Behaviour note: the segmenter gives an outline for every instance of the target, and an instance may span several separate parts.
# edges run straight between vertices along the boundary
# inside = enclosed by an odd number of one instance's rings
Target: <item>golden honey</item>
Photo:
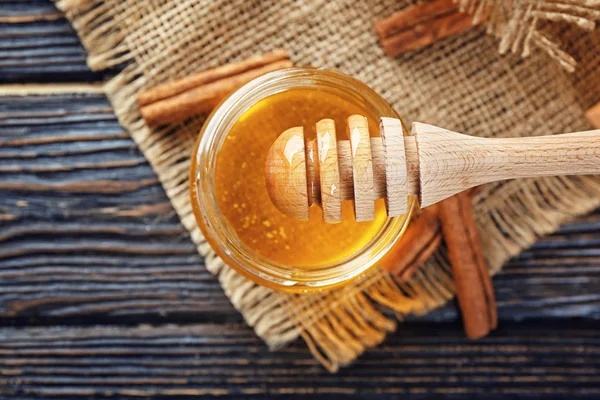
[[[369,111],[357,104],[333,93],[317,89],[298,88],[271,95],[249,108],[234,125],[228,134],[217,156],[216,181],[216,195],[219,208],[239,239],[247,246],[261,255],[275,262],[301,267],[318,267],[341,261],[367,245],[380,230],[386,218],[385,207],[381,200],[377,203],[375,220],[367,222],[355,222],[352,201],[345,201],[342,207],[342,223],[330,224],[323,222],[321,207],[311,206],[309,222],[285,216],[273,206],[266,190],[264,168],[267,151],[279,135],[289,127],[304,126],[306,139],[315,138],[315,124],[321,119],[330,118],[335,121],[338,140],[347,139],[346,130],[348,115],[359,114],[367,116],[371,132],[378,132],[377,116],[369,115]]]

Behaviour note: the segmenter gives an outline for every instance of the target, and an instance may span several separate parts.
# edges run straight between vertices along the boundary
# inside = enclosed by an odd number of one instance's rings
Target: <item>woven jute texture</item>
[[[286,48],[295,64],[336,68],[365,82],[384,97],[410,122],[420,121],[479,136],[528,136],[590,129],[583,112],[600,99],[600,36],[597,31],[587,32],[565,21],[536,24],[536,31],[558,43],[579,64],[571,75],[545,51],[533,47],[525,59],[518,54],[499,55],[499,40],[480,27],[427,48],[391,59],[383,54],[372,28],[374,19],[384,17],[408,5],[409,1],[387,0],[263,0],[63,0],[58,3],[75,27],[89,53],[88,65],[95,70],[125,64],[124,70],[106,84],[106,91],[118,117],[153,166],[183,224],[187,228],[211,272],[217,275],[228,297],[260,337],[274,350],[301,336],[315,356],[331,371],[351,362],[367,348],[377,345],[397,326],[392,310],[400,320],[409,314],[423,314],[453,298],[454,286],[444,247],[407,282],[399,282],[384,271],[373,270],[357,283],[333,291],[308,295],[291,295],[260,287],[235,273],[214,255],[195,224],[188,193],[188,172],[191,149],[203,122],[203,117],[160,129],[149,129],[141,118],[134,97],[141,90],[190,73],[278,48]],[[543,235],[554,231],[563,220],[600,206],[600,179],[588,177],[555,177],[533,180],[510,181],[486,186],[473,201],[476,217],[490,271],[497,273],[504,262]]]

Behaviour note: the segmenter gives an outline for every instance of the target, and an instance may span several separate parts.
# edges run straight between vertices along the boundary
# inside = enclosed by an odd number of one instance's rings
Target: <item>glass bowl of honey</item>
[[[336,71],[312,68],[290,68],[266,74],[248,83],[223,100],[207,119],[193,150],[190,174],[191,200],[196,220],[205,237],[214,250],[227,264],[246,277],[262,285],[275,289],[296,292],[317,291],[342,285],[359,277],[381,260],[401,237],[408,224],[416,200],[411,198],[407,215],[387,219],[383,199],[377,200],[375,220],[356,223],[352,201],[342,203],[342,222],[335,224],[324,223],[320,207],[311,207],[309,221],[304,221],[289,217],[279,212],[271,202],[266,189],[264,167],[267,152],[280,133],[294,126],[304,126],[306,140],[316,137],[315,124],[322,118],[332,118],[335,122],[338,140],[346,139],[346,120],[352,113],[367,116],[371,136],[379,135],[379,118],[384,117],[401,118],[386,101],[360,81]]]

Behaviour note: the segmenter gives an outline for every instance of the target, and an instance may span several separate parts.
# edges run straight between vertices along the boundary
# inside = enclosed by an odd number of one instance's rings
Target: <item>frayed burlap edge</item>
[[[577,64],[576,60],[569,54],[560,48],[558,44],[540,31],[540,25],[545,21],[561,21],[573,24],[586,31],[593,31],[596,26],[595,22],[600,19],[600,0],[567,0],[561,1],[551,0],[453,0],[458,4],[461,11],[473,14],[476,21],[485,20],[487,32],[500,39],[499,48],[500,55],[509,52],[520,53],[522,57],[527,57],[531,54],[533,46],[541,49],[551,58],[556,61],[567,71],[573,72]]]
[[[317,359],[331,372],[351,362],[366,349],[380,343],[390,331],[395,329],[395,320],[383,312],[377,305],[393,310],[399,320],[409,314],[423,314],[443,304],[454,296],[454,286],[444,249],[438,252],[407,282],[399,282],[384,271],[374,270],[354,284],[335,292],[306,295],[294,295],[278,292],[259,286],[237,274],[215,255],[197,228],[189,201],[188,183],[189,154],[192,144],[189,138],[171,134],[177,126],[150,130],[141,118],[135,100],[136,94],[146,86],[146,79],[137,67],[120,26],[125,23],[117,18],[108,19],[110,5],[101,0],[62,0],[57,3],[72,22],[89,52],[88,63],[93,70],[107,68],[127,61],[130,65],[104,86],[120,122],[129,132],[156,172],[182,223],[189,231],[199,253],[205,257],[207,268],[216,275],[230,300],[262,339],[273,349],[279,348],[301,336]],[[487,253],[490,269],[494,274],[510,256],[517,254],[541,235],[554,231],[566,218],[587,212],[600,205],[600,182],[590,178],[548,178],[521,185],[502,199],[514,211],[498,215],[491,213],[480,213],[480,218],[495,218],[495,228],[482,233],[482,239],[488,247],[497,250]],[[486,202],[475,199],[475,210],[486,208]],[[570,196],[564,196],[565,190],[569,191]]]

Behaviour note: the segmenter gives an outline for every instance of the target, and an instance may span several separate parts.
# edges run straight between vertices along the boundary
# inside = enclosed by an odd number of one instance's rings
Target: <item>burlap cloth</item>
[[[331,371],[352,361],[367,348],[379,344],[396,325],[388,310],[394,310],[399,320],[409,314],[424,314],[453,297],[454,285],[443,247],[409,282],[398,282],[384,271],[374,270],[357,283],[328,293],[305,295],[286,294],[260,287],[235,273],[215,256],[198,229],[193,216],[188,193],[188,169],[191,149],[203,122],[203,116],[177,126],[150,130],[140,117],[134,96],[141,90],[190,73],[277,48],[287,48],[295,64],[336,68],[365,82],[382,95],[410,122],[417,120],[473,135],[506,137],[547,134],[590,129],[583,112],[600,99],[600,35],[563,22],[551,22],[544,27],[579,64],[572,75],[542,50],[530,49],[527,59],[517,54],[498,55],[499,39],[486,35],[483,26],[425,49],[393,58],[384,56],[373,30],[373,21],[406,6],[408,2],[395,0],[256,0],[62,0],[58,4],[71,20],[88,51],[88,65],[96,70],[126,63],[125,69],[106,84],[106,92],[118,117],[153,166],[183,224],[188,229],[209,270],[217,275],[228,297],[260,337],[274,350],[301,336],[315,356]],[[600,179],[587,177],[557,177],[511,181],[486,186],[473,202],[490,272],[498,273],[503,263],[542,236],[555,230],[563,220],[600,206]]]

